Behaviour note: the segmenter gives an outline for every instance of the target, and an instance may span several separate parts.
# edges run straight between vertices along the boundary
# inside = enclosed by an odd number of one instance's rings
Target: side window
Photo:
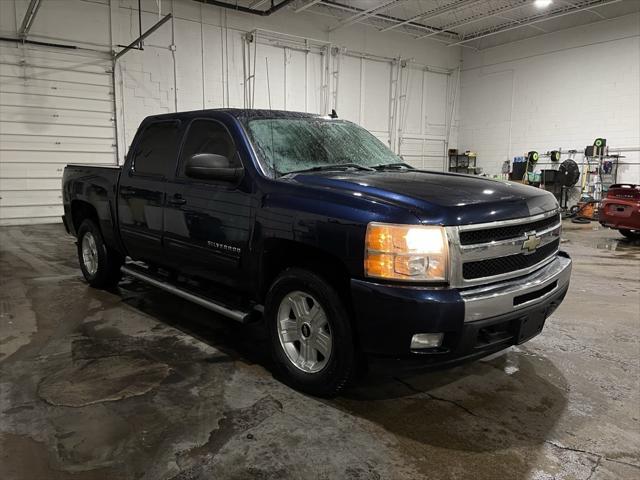
[[[137,146],[133,162],[133,168],[134,172],[144,175],[164,175],[171,170],[175,164],[178,147],[178,140],[179,122],[168,121],[170,122],[161,122],[152,124],[146,127]]]
[[[229,166],[234,168],[242,166],[236,153],[236,149],[233,140],[225,128],[220,122],[214,120],[198,119],[192,122],[188,130],[186,138],[182,149],[180,173],[183,176],[186,162],[192,155],[199,153],[211,153],[226,156],[229,160]]]

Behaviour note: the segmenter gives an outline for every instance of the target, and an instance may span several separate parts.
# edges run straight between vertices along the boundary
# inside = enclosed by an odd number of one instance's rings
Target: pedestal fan
[[[580,177],[580,171],[579,167],[575,161],[571,159],[567,159],[560,164],[556,178],[556,182],[561,185],[561,190],[559,199],[561,208],[565,210],[567,209],[568,197],[569,190],[577,183]]]

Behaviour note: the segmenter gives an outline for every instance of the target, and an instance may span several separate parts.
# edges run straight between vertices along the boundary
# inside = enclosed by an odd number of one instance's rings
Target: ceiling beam
[[[420,14],[394,25],[382,29],[379,31],[383,32],[420,20],[424,21],[458,9],[467,6],[482,2],[483,0],[459,0],[454,3],[442,6]]]
[[[18,32],[18,36],[23,39],[27,39],[26,38],[32,25],[36,15],[39,9],[41,4],[41,0],[31,0],[28,6],[22,23],[20,28]]]
[[[322,0],[321,6],[322,5],[329,8],[343,10],[348,12],[357,13],[363,12],[365,10],[352,6],[336,2],[333,0]],[[454,32],[449,32],[437,27],[431,27],[420,23],[412,22],[406,25],[413,28],[430,31],[431,32],[440,33],[447,35],[448,34],[450,38],[457,39],[460,37]],[[385,14],[375,13],[376,14],[371,14],[367,17],[359,18],[357,21],[365,24],[372,25],[361,21],[367,18],[373,18],[387,22],[396,24],[401,23],[406,23],[404,19]]]
[[[505,16],[497,14],[493,17],[512,22],[522,23],[521,22],[520,20]],[[545,33],[548,33],[548,31],[537,25],[533,24],[532,24],[527,25],[527,26],[536,30],[541,31]]]
[[[312,0],[307,3],[303,5],[295,10],[295,13],[299,13],[321,2],[323,0]]]
[[[451,30],[459,27],[468,25],[497,15],[502,14],[519,9],[529,4],[529,0],[520,0],[518,4],[515,5],[509,4],[493,9],[488,12],[481,13],[477,13],[471,16],[446,25],[442,27],[445,30]],[[433,32],[414,38],[417,40],[433,36],[438,32]]]
[[[378,6],[370,8],[361,12],[356,13],[353,15],[344,19],[339,22],[334,26],[329,28],[329,31],[333,31],[343,27],[348,26],[370,16],[372,16],[379,12],[391,8],[395,4],[402,2],[407,0],[389,0]]]
[[[590,13],[602,19],[607,19],[607,17],[598,12],[597,12],[594,10],[586,10]],[[575,6],[578,6],[574,3],[566,0],[559,0],[563,3]]]
[[[488,28],[475,33],[457,42],[449,43],[448,46],[460,45],[475,40],[498,34],[538,23],[602,6],[619,2],[622,0],[591,0],[591,1],[576,5],[569,5],[555,10],[551,12],[535,15],[518,21],[514,21],[493,27]]]

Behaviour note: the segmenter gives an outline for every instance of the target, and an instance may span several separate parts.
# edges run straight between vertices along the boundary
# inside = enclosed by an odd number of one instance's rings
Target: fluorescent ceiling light
[[[534,3],[534,5],[538,8],[543,9],[541,8],[546,8],[552,4],[552,0],[535,0]]]

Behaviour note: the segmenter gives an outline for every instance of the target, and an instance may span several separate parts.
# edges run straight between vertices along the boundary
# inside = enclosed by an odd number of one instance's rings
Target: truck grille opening
[[[493,346],[506,341],[510,341],[516,335],[518,326],[519,320],[510,320],[479,329],[476,341],[475,349],[481,349]]]
[[[560,219],[559,215],[552,215],[554,216],[533,222],[507,226],[478,230],[460,231],[460,245],[469,245],[509,239],[522,236],[527,232],[544,230],[560,223]]]
[[[557,285],[557,281],[555,281],[550,284],[538,290],[521,295],[517,296],[513,299],[513,305],[516,306],[536,299],[541,297],[554,290]]]
[[[463,278],[468,280],[499,275],[527,268],[535,265],[555,253],[559,246],[560,240],[557,239],[539,248],[533,253],[527,256],[523,253],[484,260],[469,262],[463,264]]]

